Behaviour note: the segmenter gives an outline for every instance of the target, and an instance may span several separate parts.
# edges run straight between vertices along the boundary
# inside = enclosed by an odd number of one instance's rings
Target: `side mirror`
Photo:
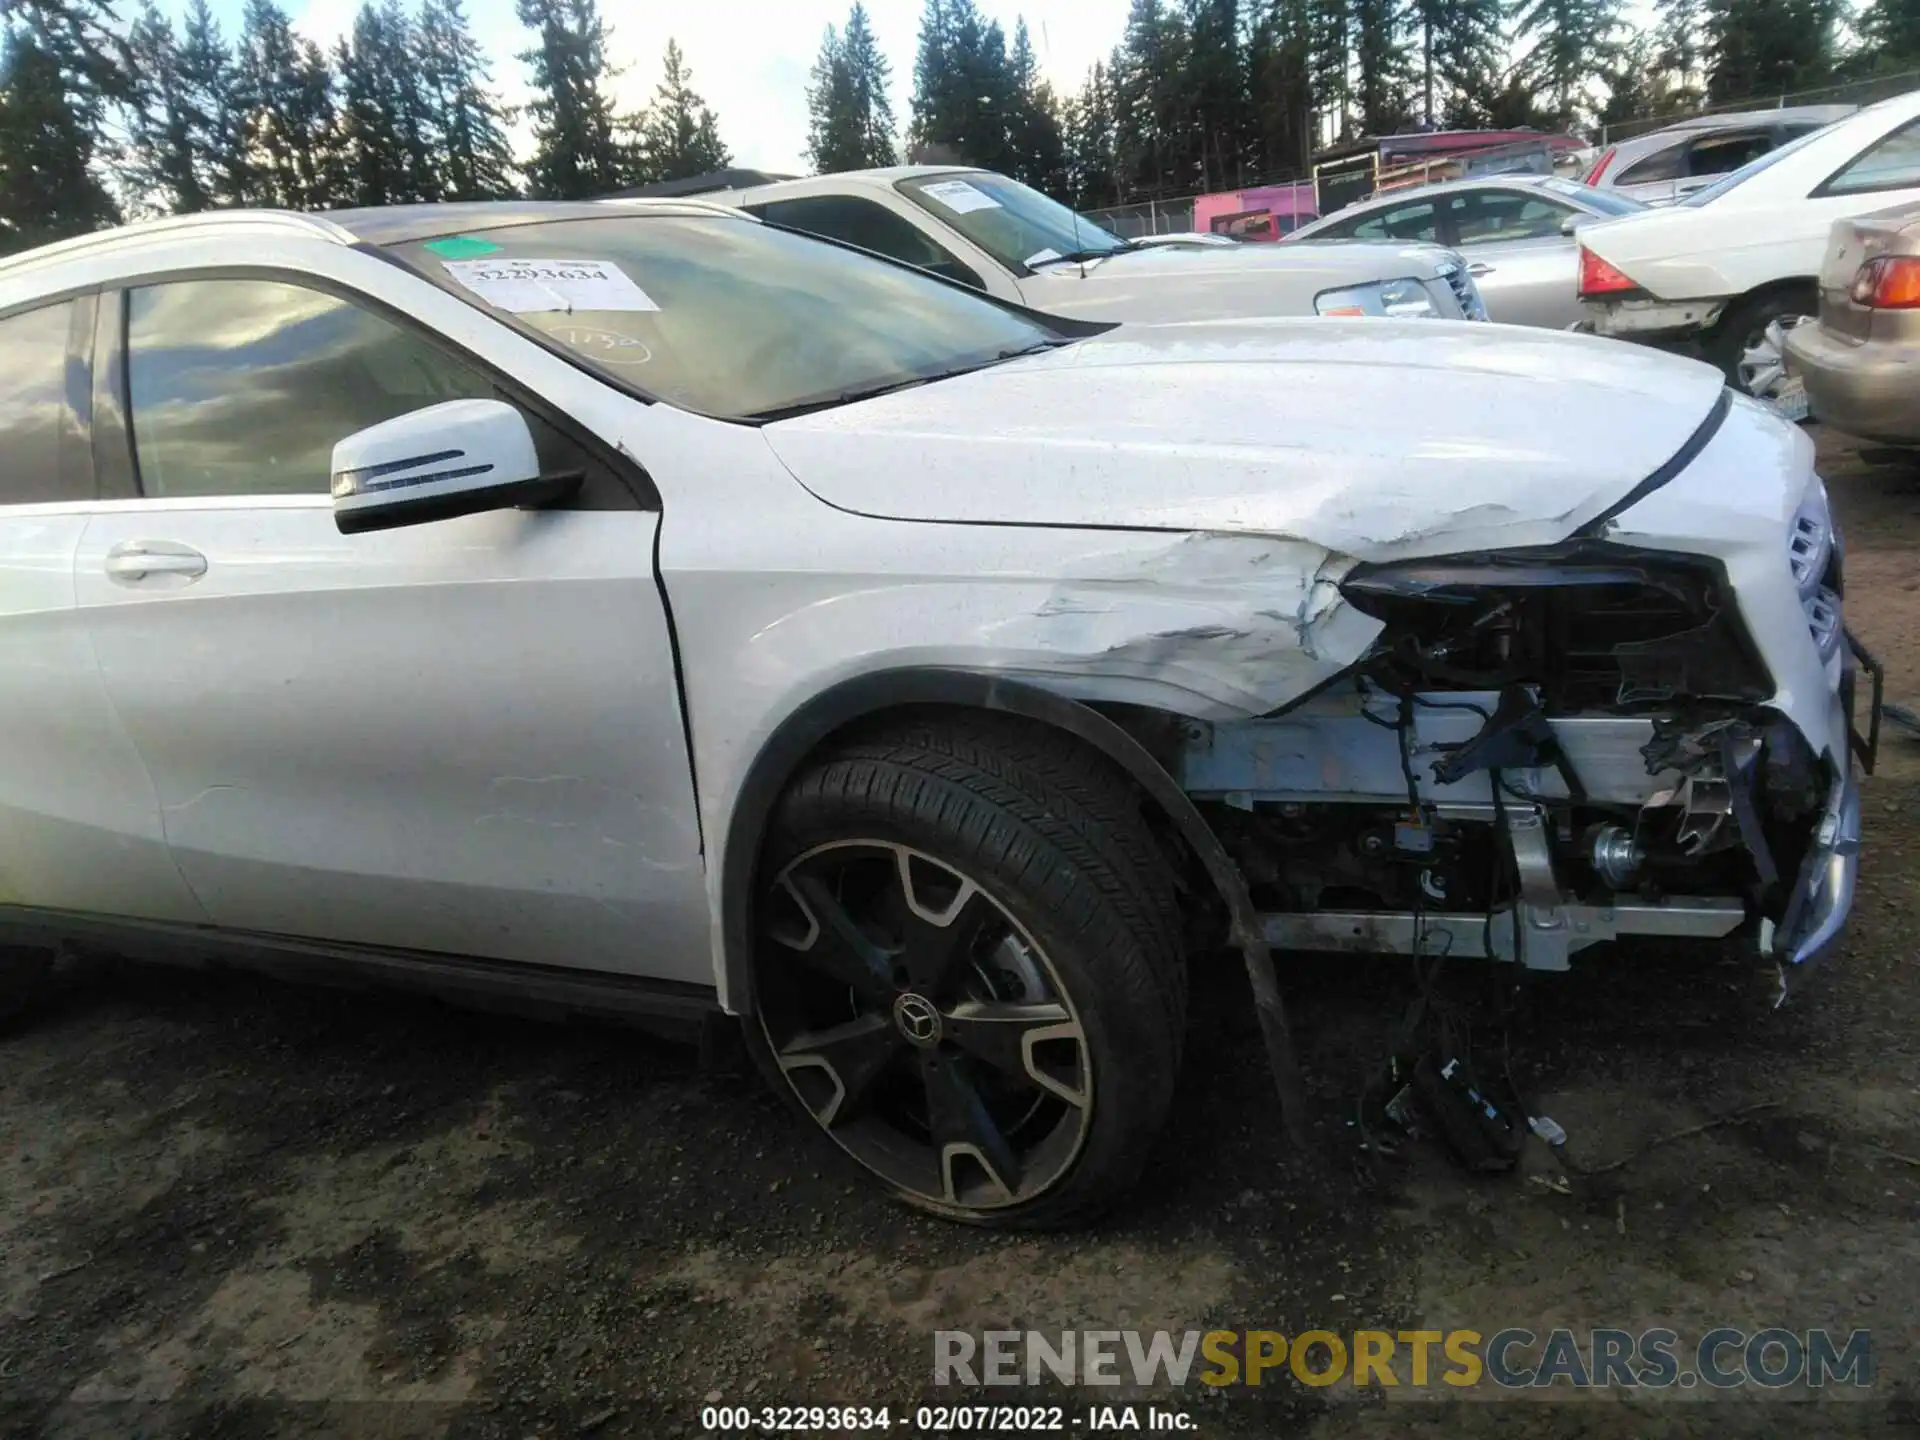
[[[499,400],[467,399],[436,404],[364,429],[335,444],[331,465],[332,510],[340,533],[353,534],[430,522],[484,511],[552,501],[579,483],[579,475],[542,479],[532,434],[522,413]]]
[[[1587,217],[1575,214],[1566,216],[1560,226],[1560,233],[1564,236],[1572,236],[1582,221]]]

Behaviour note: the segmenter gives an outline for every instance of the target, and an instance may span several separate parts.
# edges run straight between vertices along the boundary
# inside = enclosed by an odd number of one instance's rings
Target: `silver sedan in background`
[[[1425,240],[1458,250],[1468,261],[1491,321],[1565,329],[1584,318],[1576,287],[1578,257],[1573,229],[1588,218],[1620,216],[1646,209],[1640,201],[1555,176],[1516,174],[1472,178],[1381,193],[1298,229],[1287,240]]]

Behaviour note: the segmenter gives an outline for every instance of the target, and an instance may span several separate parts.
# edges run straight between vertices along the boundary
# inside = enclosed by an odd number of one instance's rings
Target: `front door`
[[[1468,261],[1492,321],[1562,329],[1583,317],[1577,293],[1577,243],[1562,231],[1565,223],[1580,213],[1557,199],[1532,189],[1488,189],[1453,197],[1449,216],[1451,241]]]
[[[213,921],[224,928],[710,982],[695,811],[669,638],[652,562],[657,515],[635,496],[608,500],[620,477],[588,470],[593,503],[544,513],[510,510],[350,537],[337,532],[327,498],[332,444],[357,429],[443,400],[498,393],[490,377],[425,334],[358,303],[278,278],[185,279],[128,291],[126,360],[132,446],[143,498],[105,508],[88,523],[76,554],[76,590],[113,702],[153,776],[174,860]],[[544,463],[557,447],[583,448],[531,415]]]

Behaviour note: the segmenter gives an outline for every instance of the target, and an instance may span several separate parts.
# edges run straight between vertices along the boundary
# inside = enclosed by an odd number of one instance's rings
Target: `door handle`
[[[196,579],[206,573],[207,561],[204,555],[190,547],[172,542],[151,541],[147,542],[129,542],[114,546],[104,560],[104,571],[111,579],[131,583],[162,575]]]
[[[1468,273],[1475,277],[1483,276],[1494,272],[1495,267],[1482,262],[1476,261],[1468,266]]]

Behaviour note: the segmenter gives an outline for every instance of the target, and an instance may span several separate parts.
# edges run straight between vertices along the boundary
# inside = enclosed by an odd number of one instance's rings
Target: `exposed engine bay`
[[[1184,726],[1174,772],[1239,863],[1274,948],[1481,957],[1562,971],[1583,947],[1630,934],[1708,940],[1754,931],[1764,954],[1795,963],[1822,926],[1824,865],[1858,828],[1851,787],[1769,701],[1774,690],[1716,562],[1581,540],[1546,552],[1516,551],[1353,570],[1340,587],[1347,600],[1386,626],[1366,658],[1336,681],[1282,713],[1245,721]],[[1841,647],[1839,548],[1823,537],[1802,584],[1811,636],[1825,661]]]

